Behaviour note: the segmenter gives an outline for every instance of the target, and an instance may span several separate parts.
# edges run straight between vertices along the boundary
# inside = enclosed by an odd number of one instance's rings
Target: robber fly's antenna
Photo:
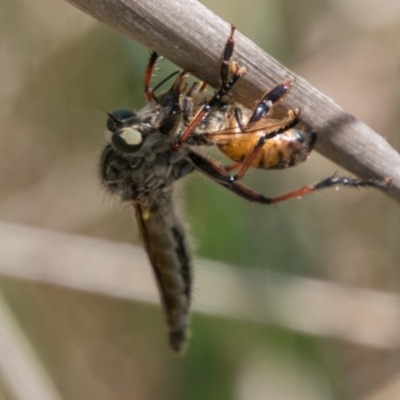
[[[121,122],[121,121],[111,114],[107,112],[106,112],[108,116],[111,120],[117,124],[120,124]]]
[[[112,114],[110,113],[106,110],[101,107],[98,107],[104,112],[105,112],[110,119],[117,124],[119,124],[122,122]]]

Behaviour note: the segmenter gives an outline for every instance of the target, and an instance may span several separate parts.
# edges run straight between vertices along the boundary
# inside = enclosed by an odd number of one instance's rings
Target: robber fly
[[[272,204],[309,193],[322,188],[339,185],[357,187],[366,186],[384,188],[389,186],[389,180],[359,179],[331,177],[280,196],[269,198],[242,185],[238,181],[249,167],[269,169],[290,167],[306,160],[314,145],[316,136],[313,131],[300,129],[296,126],[300,119],[300,109],[289,110],[281,120],[272,118],[270,112],[274,105],[282,100],[290,90],[293,80],[286,80],[267,93],[256,106],[254,110],[250,110],[226,97],[232,87],[246,71],[231,59],[234,48],[233,27],[223,52],[220,74],[220,88],[212,95],[207,95],[205,83],[200,82],[188,87],[185,80],[188,74],[184,71],[178,74],[171,88],[162,94],[156,95],[155,90],[171,76],[152,89],[150,84],[158,54],[152,53],[144,77],[145,96],[149,104],[135,113],[129,110],[119,110],[109,114],[107,124],[110,140],[101,157],[101,179],[107,189],[133,206],[147,253],[154,271],[169,330],[169,342],[172,349],[178,353],[183,351],[187,342],[193,277],[192,256],[183,225],[175,212],[173,198],[173,186],[176,181],[197,170],[218,184],[249,201],[264,204]],[[239,166],[239,173],[233,177],[228,171],[234,167],[226,167],[203,153],[203,146],[216,146]]]

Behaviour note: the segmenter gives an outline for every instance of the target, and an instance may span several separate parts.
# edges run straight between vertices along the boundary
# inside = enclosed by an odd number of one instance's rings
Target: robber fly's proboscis
[[[273,118],[271,112],[276,104],[282,101],[289,92],[295,80],[287,79],[266,93],[252,111],[233,100],[226,94],[247,70],[231,60],[234,48],[234,26],[230,35],[223,50],[219,89],[211,95],[204,81],[188,85],[186,81],[188,74],[184,71],[178,74],[171,88],[163,94],[156,95],[150,84],[158,54],[152,53],[144,77],[145,96],[148,104],[136,113],[129,110],[120,110],[108,115],[107,126],[111,138],[101,157],[101,179],[108,190],[118,195],[125,202],[131,203],[134,209],[146,251],[154,271],[169,330],[169,342],[172,349],[180,354],[185,348],[189,334],[189,316],[192,293],[193,270],[191,250],[183,226],[174,209],[173,192],[174,183],[195,170],[199,171],[218,184],[247,200],[263,204],[271,204],[307,194],[319,189],[340,185],[355,187],[367,186],[385,189],[390,186],[390,179],[359,179],[334,176],[271,199],[237,182],[249,168],[272,169],[288,168],[304,161],[308,158],[316,140],[316,134],[313,130],[299,128],[300,108],[291,109],[280,119]],[[215,146],[233,161],[232,165],[225,166],[204,153],[203,147]],[[230,173],[238,168],[236,176]]]

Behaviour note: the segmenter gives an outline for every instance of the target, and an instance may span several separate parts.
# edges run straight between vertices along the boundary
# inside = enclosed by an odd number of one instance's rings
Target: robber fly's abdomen
[[[162,202],[158,204],[149,211],[145,210],[140,204],[135,205],[136,214],[145,244],[146,250],[150,258],[153,267],[160,292],[169,329],[169,341],[173,351],[182,352],[187,341],[188,335],[189,314],[191,299],[192,276],[191,251],[187,242],[184,228],[174,211],[171,201],[164,198]]]
[[[173,183],[193,171],[193,165],[184,157],[179,158],[177,154],[169,150],[161,153],[151,152],[145,156],[139,158],[119,152],[112,146],[108,144],[103,153],[101,163],[101,178],[106,188],[111,192],[120,196],[122,200],[130,202],[135,209],[137,220],[143,239],[144,245],[154,271],[169,329],[169,339],[172,349],[177,352],[182,352],[187,341],[191,293],[192,278],[191,251],[186,236],[184,226],[176,215],[172,198]]]

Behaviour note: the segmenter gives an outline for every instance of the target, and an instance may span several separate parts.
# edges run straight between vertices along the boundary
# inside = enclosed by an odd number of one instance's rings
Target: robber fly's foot
[[[372,179],[374,178],[367,179],[363,179],[343,177],[339,177],[335,175],[323,180],[318,183],[314,186],[313,190],[317,190],[319,189],[337,185],[344,186],[348,186],[357,188],[362,187],[372,187],[381,189],[386,190],[390,189],[392,186],[392,177],[387,177],[383,179]]]

